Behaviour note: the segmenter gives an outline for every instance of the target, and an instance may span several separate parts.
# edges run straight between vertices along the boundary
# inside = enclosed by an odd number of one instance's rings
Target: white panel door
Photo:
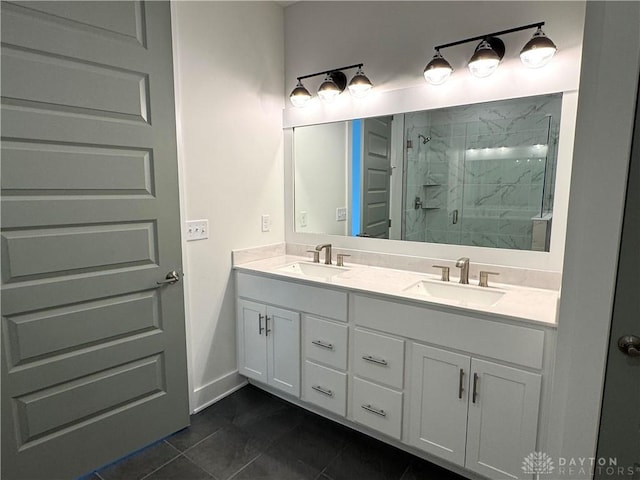
[[[238,300],[237,310],[238,314],[238,367],[241,374],[254,379],[265,382],[267,381],[267,342],[265,333],[266,323],[266,307],[261,304],[244,300]]]
[[[268,362],[268,384],[281,390],[298,397],[300,393],[300,316],[297,312],[271,307],[267,307],[266,327]]]
[[[540,393],[541,375],[472,358],[471,371],[471,387],[468,417],[466,468],[491,478],[531,478],[531,475],[525,475],[522,469],[523,459],[536,449],[537,428]]]
[[[466,438],[469,376],[471,361],[470,357],[423,345],[414,344],[412,356],[411,377],[411,401],[410,442],[416,447],[464,467]]]

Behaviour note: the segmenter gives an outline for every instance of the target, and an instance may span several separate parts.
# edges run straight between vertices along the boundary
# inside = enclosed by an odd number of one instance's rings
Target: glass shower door
[[[462,209],[458,219],[460,224],[460,244],[488,247],[531,250],[534,242],[533,233],[534,219],[542,219],[548,158],[551,117],[544,115],[471,122],[466,125],[467,132],[464,159]]]

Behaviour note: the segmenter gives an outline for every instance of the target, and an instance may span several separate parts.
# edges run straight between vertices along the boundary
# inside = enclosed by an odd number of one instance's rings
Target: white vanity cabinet
[[[374,294],[346,288],[238,271],[236,275],[238,318],[238,360],[240,373],[260,383],[272,393],[286,392],[289,400],[436,462],[441,459],[466,471],[488,478],[532,478],[522,472],[522,460],[533,451],[544,451],[548,437],[548,392],[553,358],[555,331],[551,328],[485,313],[418,302],[390,295]]]
[[[522,478],[522,459],[536,449],[537,427],[540,396],[541,375],[429,346],[415,343],[412,348],[411,369],[411,393],[410,408],[411,412],[410,443],[416,447],[491,478],[499,475],[508,478]]]
[[[239,372],[247,377],[261,381],[292,395],[299,396],[300,390],[300,370],[299,363],[300,353],[299,349],[300,327],[299,313],[247,300],[240,299],[237,306],[238,310],[238,346]]]
[[[490,478],[527,478],[521,470],[523,458],[537,449],[538,417],[541,395],[541,374],[528,370],[543,370],[544,331],[523,325],[497,322],[490,318],[440,309],[364,295],[354,295],[351,302],[356,329],[365,328],[401,336],[409,340],[405,384],[408,403],[404,425],[408,425],[408,434],[402,438],[410,445]]]
[[[239,373],[299,398],[301,387],[301,318],[311,316],[319,322],[322,318],[346,322],[347,318],[347,293],[329,289],[240,272],[236,272],[237,311],[237,344]],[[345,333],[344,339],[334,341],[334,349],[339,348],[338,355],[344,356],[346,364],[346,325],[343,324]],[[324,331],[320,323],[316,328],[317,332]],[[316,347],[326,353],[331,349]],[[312,390],[320,395],[319,391]]]

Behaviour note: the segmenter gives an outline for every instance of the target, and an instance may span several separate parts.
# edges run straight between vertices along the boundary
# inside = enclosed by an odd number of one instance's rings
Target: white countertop
[[[415,301],[426,304],[444,307],[459,311],[486,313],[512,319],[555,327],[559,295],[559,291],[504,284],[494,281],[493,277],[489,278],[490,286],[485,288],[503,291],[505,295],[492,305],[481,305],[454,300],[426,296],[404,290],[422,280],[440,281],[437,275],[348,263],[344,265],[349,270],[327,279],[318,277],[314,277],[278,270],[283,267],[298,262],[311,263],[308,258],[287,255],[283,255],[235,265],[234,270],[259,273],[274,277],[296,280],[311,284],[331,286],[359,292],[380,294]],[[462,288],[477,289],[477,279],[470,279],[470,285]],[[459,279],[452,277],[451,282],[455,283]]]

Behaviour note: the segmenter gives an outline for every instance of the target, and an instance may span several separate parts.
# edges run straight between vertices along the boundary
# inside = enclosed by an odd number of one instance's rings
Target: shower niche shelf
[[[421,208],[425,210],[435,210],[443,208],[443,202],[441,198],[437,198],[441,196],[441,191],[438,187],[442,187],[445,185],[438,183],[426,183],[422,185],[423,189],[423,198],[425,199],[421,201]]]
[[[414,201],[414,209],[419,210],[417,209],[428,210],[434,210],[442,208],[442,204],[438,201],[430,200],[425,200],[423,201],[420,197],[416,197]]]

